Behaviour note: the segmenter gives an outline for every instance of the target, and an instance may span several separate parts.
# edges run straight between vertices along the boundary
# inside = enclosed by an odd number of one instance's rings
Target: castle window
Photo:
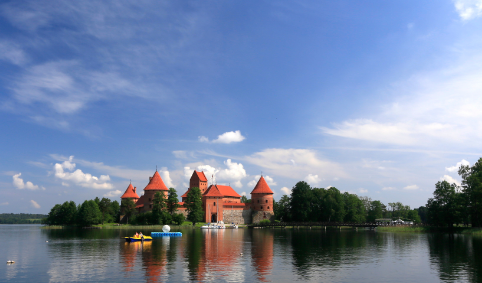
[[[268,203],[268,200],[266,200],[266,203]]]
[[[261,209],[263,209],[262,205],[260,208]]]
[[[260,202],[258,199],[258,204]]]
[[[270,209],[268,205],[267,209],[269,210]]]
[[[216,202],[214,202],[214,206],[216,206]]]

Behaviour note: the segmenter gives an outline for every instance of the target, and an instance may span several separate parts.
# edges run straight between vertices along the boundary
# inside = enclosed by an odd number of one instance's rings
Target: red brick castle
[[[204,222],[214,222],[223,221],[227,223],[249,224],[258,222],[264,219],[272,220],[274,218],[273,205],[273,192],[262,175],[251,193],[251,203],[242,203],[240,195],[230,186],[212,184],[208,187],[208,180],[203,172],[194,171],[190,179],[190,185],[187,191],[181,197],[179,212],[187,215],[186,209],[183,205],[188,193],[191,188],[197,187],[201,190],[204,215]],[[144,189],[144,193],[140,198],[131,183],[121,197],[121,199],[131,198],[136,204],[136,208],[140,213],[152,210],[152,201],[156,192],[160,192],[167,199],[168,190],[157,170],[153,176],[149,178],[149,182]]]

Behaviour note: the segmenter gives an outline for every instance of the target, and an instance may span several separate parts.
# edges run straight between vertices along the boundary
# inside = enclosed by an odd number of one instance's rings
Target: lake
[[[417,282],[478,282],[482,271],[482,236],[417,233],[394,233],[365,230],[347,230],[271,229],[205,230],[182,229],[183,237],[156,238],[151,242],[126,243],[122,237],[131,236],[136,230],[42,229],[40,225],[0,225],[0,257],[3,261],[0,270],[0,282],[64,282],[69,281],[90,282],[165,282],[202,281],[229,282]],[[15,260],[15,264],[6,264],[6,260]],[[148,236],[151,231],[141,230]]]

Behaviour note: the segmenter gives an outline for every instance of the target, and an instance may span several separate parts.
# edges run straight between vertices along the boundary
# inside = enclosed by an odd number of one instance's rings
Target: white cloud
[[[218,138],[214,140],[212,140],[212,143],[222,143],[227,144],[235,142],[240,142],[242,141],[246,138],[240,134],[242,133],[239,130],[235,131],[226,132],[218,136]],[[204,142],[209,142],[208,138],[204,136],[199,136],[197,141]]]
[[[315,185],[321,182],[323,180],[317,175],[310,174],[308,175],[304,178],[305,181],[311,185]]]
[[[113,189],[113,184],[109,183],[110,179],[109,175],[101,175],[100,177],[92,176],[91,174],[82,172],[82,170],[78,169],[74,171],[76,164],[72,162],[74,157],[70,155],[69,159],[60,164],[61,163],[55,163],[54,168],[55,177],[64,181],[72,183],[79,186],[97,189]],[[72,171],[74,172],[67,172],[64,170]]]
[[[115,191],[111,191],[103,195],[104,197],[113,198],[111,197],[116,197],[122,195],[122,191],[118,190],[113,190]]]
[[[366,189],[360,188],[359,191],[361,193],[366,193],[369,191]]]
[[[0,203],[0,207],[1,206],[9,205],[9,202],[2,202],[4,203]]]
[[[234,182],[234,186],[241,188],[242,186],[241,179],[242,179],[247,176],[246,172],[242,164],[240,163],[236,163],[231,161],[231,159],[227,159],[224,163],[227,167],[226,169],[219,170],[218,175],[217,173],[217,178],[222,181],[230,181]]]
[[[445,169],[446,171],[453,172],[458,172],[459,168],[462,166],[470,166],[470,163],[464,159],[462,161],[458,162],[457,162],[455,166],[447,167]]]
[[[277,184],[272,177],[271,177],[267,175],[263,176],[265,180],[269,186],[273,186],[277,185]],[[253,180],[248,183],[248,187],[254,187],[260,179],[261,175],[256,175]]]
[[[410,185],[403,188],[405,190],[416,190],[420,188],[416,185]]]
[[[300,180],[305,178],[307,172],[323,172],[324,176],[319,173],[319,178],[323,179],[328,178],[342,178],[348,176],[339,164],[331,161],[320,159],[316,151],[305,149],[284,149],[274,148],[255,153],[253,155],[245,157],[245,160],[262,168],[272,175],[287,177]]]
[[[281,188],[281,191],[285,194],[289,196],[290,194],[291,196],[291,191],[292,193],[291,189],[287,188],[288,187],[285,187]]]
[[[25,184],[24,181],[21,177],[20,179],[21,173],[19,173],[14,175],[13,176],[13,185],[18,189],[24,189],[35,190],[39,189],[39,187],[38,185],[34,185],[32,182],[28,181]],[[46,189],[42,187],[43,191],[44,190]]]
[[[458,186],[460,186],[460,184],[457,180],[452,177],[448,175],[444,175],[444,176],[440,178],[440,181],[446,181],[451,184],[455,184],[454,183]]]
[[[198,139],[200,142],[209,142],[209,139],[207,137],[203,136],[199,136]]]
[[[240,142],[244,140],[245,138],[246,137],[242,136],[240,131],[238,129],[237,131],[233,131],[222,133],[224,134],[219,135],[217,139],[212,141],[214,143],[223,143],[227,144],[235,142]]]
[[[37,209],[41,208],[41,207],[36,201],[32,200],[30,200],[32,206]]]
[[[22,65],[27,62],[27,57],[21,48],[15,44],[10,42],[4,41],[0,41],[0,60],[5,60],[10,62],[13,64],[18,65]]]
[[[469,20],[474,18],[479,17],[482,15],[482,0],[455,0],[454,3],[456,9],[460,17],[464,20]]]
[[[159,172],[165,184],[168,188],[174,187],[172,180],[170,176],[170,172],[166,169],[168,168],[163,167]]]
[[[396,190],[396,188],[392,187],[385,187],[383,188],[382,189],[382,190],[387,191]]]
[[[332,127],[320,126],[321,131],[328,135],[371,142],[407,146],[426,147],[432,150],[462,147],[468,150],[467,145],[477,150],[482,144],[482,124],[478,121],[482,120],[482,113],[480,109],[482,105],[482,83],[480,79],[482,72],[479,67],[482,62],[482,56],[476,53],[455,52],[451,54],[446,54],[447,62],[458,62],[447,67],[429,71],[415,73],[409,78],[393,84],[388,88],[384,90],[384,94],[397,98],[389,104],[380,106],[380,110],[372,112],[371,117],[363,117],[334,123]]]
[[[243,191],[240,195],[242,196],[246,196],[247,194],[247,193]]]

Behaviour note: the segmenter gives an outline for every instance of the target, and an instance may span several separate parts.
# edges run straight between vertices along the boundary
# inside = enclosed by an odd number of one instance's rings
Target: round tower
[[[273,191],[271,190],[263,176],[261,176],[258,182],[255,187],[251,193],[251,208],[253,211],[253,223],[258,222],[265,219],[274,220],[273,199]]]

